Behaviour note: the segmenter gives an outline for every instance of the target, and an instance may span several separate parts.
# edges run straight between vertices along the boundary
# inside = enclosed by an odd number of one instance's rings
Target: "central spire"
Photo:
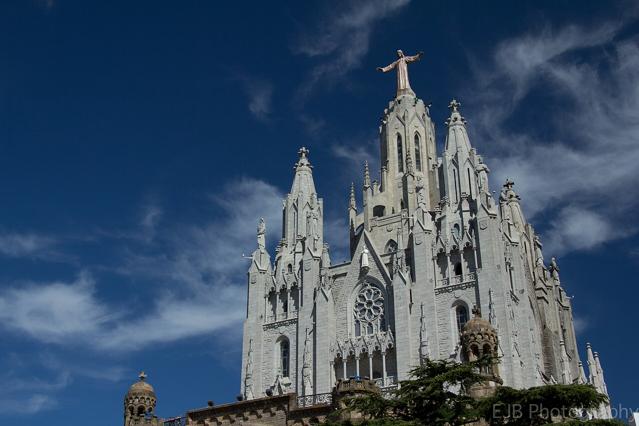
[[[409,94],[415,96],[415,94],[410,86],[408,75],[408,69],[407,64],[413,62],[420,60],[424,52],[420,52],[416,55],[412,56],[405,56],[402,50],[397,50],[398,59],[385,67],[378,67],[377,70],[385,73],[397,68],[397,92],[396,96],[398,97],[405,94]]]

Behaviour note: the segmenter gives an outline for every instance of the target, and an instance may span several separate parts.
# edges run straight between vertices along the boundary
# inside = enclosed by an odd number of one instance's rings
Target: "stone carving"
[[[305,334],[304,348],[303,359],[302,373],[303,389],[303,395],[312,395],[313,393],[312,364],[310,349],[310,341],[309,337],[311,332],[310,333],[307,327]]]
[[[266,227],[265,223],[264,218],[260,218],[257,229],[257,241],[258,247],[261,251],[265,249],[265,237]]]
[[[493,327],[497,328],[495,308],[494,306],[494,302],[493,297],[494,299],[493,288],[489,289],[489,321]]]
[[[488,175],[491,171],[479,156],[479,163],[476,168],[478,174],[480,191],[485,193],[489,193]]]
[[[424,310],[424,306],[425,305],[421,304],[420,327],[420,361],[422,362],[430,357],[428,349],[428,337],[426,321]]]
[[[553,257],[552,256],[549,269],[552,277],[556,280],[559,281],[559,268],[557,264],[556,259],[557,258]]]
[[[386,73],[394,69],[397,69],[397,96],[409,93],[413,93],[409,81],[407,64],[413,62],[418,61],[423,56],[423,52],[419,52],[417,55],[411,56],[405,56],[402,50],[397,50],[398,59],[385,67],[378,67],[377,70]]]
[[[367,283],[360,291],[356,299],[354,309],[356,319],[360,320],[363,323],[369,323],[376,320],[383,315],[384,309],[384,300],[383,295],[380,289]]]
[[[253,342],[252,338],[249,341],[249,346],[247,354],[247,359],[245,369],[244,393],[244,397],[247,401],[254,398],[253,383],[253,348],[252,350]]]
[[[369,262],[369,251],[365,247],[361,254],[360,259],[360,267],[361,269],[364,273],[368,271],[370,267]]]

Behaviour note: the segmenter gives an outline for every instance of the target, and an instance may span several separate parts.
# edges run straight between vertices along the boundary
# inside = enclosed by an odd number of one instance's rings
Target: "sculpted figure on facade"
[[[311,332],[307,329],[304,343],[303,362],[302,370],[303,388],[303,395],[313,395],[312,367],[312,363],[310,349],[310,345],[309,336]]]
[[[257,240],[258,248],[262,250],[265,248],[265,236],[266,228],[264,218],[260,218],[257,229]]]
[[[554,280],[559,281],[559,268],[555,257],[552,257],[551,260],[549,269],[552,277]]]
[[[395,69],[397,70],[397,95],[399,96],[403,94],[412,93],[412,90],[409,81],[407,64],[413,62],[418,61],[422,56],[424,52],[420,52],[416,55],[412,56],[405,56],[402,50],[397,50],[398,59],[385,67],[378,67],[377,70],[385,73]]]
[[[245,368],[244,393],[244,399],[254,399],[253,382],[253,351],[252,347],[253,345],[253,341],[251,338],[249,341],[249,347],[247,355],[247,360]]]

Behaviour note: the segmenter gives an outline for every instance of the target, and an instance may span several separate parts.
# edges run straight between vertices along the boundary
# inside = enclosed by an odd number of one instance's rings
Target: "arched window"
[[[468,310],[465,306],[460,304],[456,307],[455,311],[456,315],[457,325],[459,333],[461,333],[465,324],[468,322]]]
[[[358,337],[362,335],[371,335],[380,331],[386,331],[386,325],[384,311],[384,297],[381,289],[369,283],[366,282],[355,298],[354,309],[354,318],[355,336]]]
[[[415,133],[414,139],[415,149],[415,155],[416,167],[417,171],[422,171],[421,154],[421,143],[419,133]]]
[[[403,151],[402,138],[400,134],[397,134],[397,154],[398,168],[399,172],[404,172],[404,168]]]
[[[290,355],[290,345],[288,339],[284,338],[280,343],[280,355],[281,367],[282,377],[289,377]]]
[[[395,241],[391,239],[392,240],[389,240],[385,247],[385,253],[392,253],[396,252],[398,247],[396,242]]]
[[[293,271],[292,264],[289,263],[287,266],[287,271],[288,273],[292,273]]]

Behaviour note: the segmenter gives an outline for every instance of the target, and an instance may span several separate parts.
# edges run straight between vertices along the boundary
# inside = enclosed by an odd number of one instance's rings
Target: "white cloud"
[[[262,181],[245,178],[231,183],[211,199],[222,211],[220,218],[200,226],[178,226],[172,229],[158,229],[158,235],[151,245],[149,240],[131,239],[126,241],[133,245],[127,253],[128,262],[119,271],[133,278],[156,281],[156,285],[150,299],[133,305],[125,300],[117,305],[97,297],[95,281],[84,271],[76,281],[68,283],[60,282],[20,285],[0,292],[0,326],[12,331],[25,334],[41,342],[87,347],[112,351],[126,351],[210,333],[232,326],[238,330],[245,313],[245,273],[250,263],[241,255],[257,248],[256,231],[259,216],[263,215],[268,225],[268,238],[271,245],[278,240],[281,212],[281,200],[283,196],[278,189]]]
[[[93,336],[101,331],[104,326],[114,319],[114,314],[110,310],[95,299],[94,292],[94,283],[89,274],[83,272],[76,281],[71,283],[55,282],[42,285],[28,284],[20,287],[7,289],[0,294],[0,326],[15,331],[25,333],[38,340],[50,343],[57,343],[74,339],[82,339]]]
[[[264,122],[271,120],[272,110],[272,99],[274,89],[272,83],[263,79],[246,75],[240,75],[238,78],[242,84],[245,93],[248,99],[248,108],[250,113],[257,119]]]
[[[558,31],[546,30],[505,41],[496,48],[493,64],[476,67],[474,86],[468,89],[468,115],[471,119],[472,131],[479,134],[473,141],[493,170],[493,182],[500,185],[507,176],[514,179],[529,218],[534,222],[542,216],[550,225],[544,232],[546,250],[559,254],[574,250],[593,249],[610,240],[631,235],[638,230],[636,226],[619,226],[631,212],[639,206],[637,192],[632,183],[639,181],[639,100],[639,44],[637,39],[624,39],[619,37],[621,25],[609,24],[594,28],[571,26]],[[529,102],[530,95],[541,95],[553,100],[547,103]],[[512,122],[522,123],[521,114],[535,117],[518,129]],[[539,111],[530,111],[533,105]]]
[[[314,30],[301,34],[293,48],[294,53],[302,54],[310,58],[321,58],[320,62],[311,70],[310,74],[299,89],[297,97],[303,102],[315,89],[320,82],[332,83],[340,79],[353,69],[358,67],[369,50],[370,38],[375,25],[380,21],[399,11],[408,4],[410,0],[375,0],[366,2],[349,1],[334,4],[330,13],[311,26]]]
[[[51,396],[38,393],[23,398],[3,399],[0,400],[0,413],[9,414],[16,414],[27,415],[36,413],[54,408],[58,405],[57,400]]]
[[[5,233],[0,235],[0,254],[11,257],[39,257],[45,255],[49,252],[52,247],[57,241],[53,238],[33,233]]]
[[[578,335],[579,335],[583,333],[587,330],[589,326],[589,322],[588,320],[581,317],[573,317],[573,323],[575,331]]]

